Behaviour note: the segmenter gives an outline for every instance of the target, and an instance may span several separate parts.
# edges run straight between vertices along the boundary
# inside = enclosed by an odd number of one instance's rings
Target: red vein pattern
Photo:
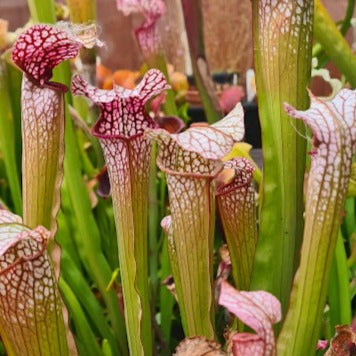
[[[219,300],[219,304],[225,307],[244,323],[256,332],[256,334],[246,333],[232,333],[230,341],[232,344],[232,354],[235,356],[272,356],[276,355],[276,349],[273,325],[277,323],[281,320],[281,304],[272,294],[262,291],[247,292],[243,291],[239,291],[230,286],[226,281],[223,280]]]
[[[153,128],[157,126],[153,119],[152,120],[145,110],[144,106],[148,100],[165,90],[170,88],[164,76],[159,70],[151,69],[146,74],[138,85],[132,90],[116,86],[111,90],[104,90],[96,88],[83,80],[79,75],[74,76],[72,82],[73,93],[76,95],[83,95],[87,97],[100,107],[101,111],[99,118],[93,129],[93,134],[100,138],[117,138],[128,139],[138,135],[142,135],[147,128]]]
[[[64,60],[75,57],[78,53],[84,42],[76,39],[75,32],[71,32],[72,27],[68,25],[53,26],[40,24],[33,26],[20,35],[14,45],[12,53],[12,60],[24,71],[21,96],[23,153],[22,158],[23,188],[23,212],[25,225],[34,228],[40,225],[48,229],[52,238],[57,228],[56,218],[60,205],[60,188],[63,176],[64,140],[64,92],[68,89],[64,84],[51,82],[53,68]],[[60,316],[43,312],[34,319],[35,329],[29,331],[35,334],[37,330],[39,340],[35,349],[31,349],[31,345],[21,341],[16,345],[23,348],[22,352],[35,355],[41,354],[62,355],[68,354],[67,346],[62,346],[67,340],[54,335],[52,328],[58,328],[59,333],[67,329],[67,314],[65,308],[61,308],[57,290],[47,297],[47,288],[44,288],[43,304],[53,312],[52,299],[58,300],[58,306],[61,310]],[[47,254],[37,258],[43,259],[43,267],[53,263],[56,274],[54,278],[59,275],[59,247],[55,244],[53,239],[48,239],[48,247],[53,259],[51,263]],[[76,33],[88,42],[84,29],[78,29]],[[20,244],[34,244],[30,240],[24,243],[21,239]],[[26,261],[24,268],[31,267]],[[33,263],[39,263],[37,259],[33,259]],[[68,328],[68,338],[72,338]],[[74,343],[72,353],[76,353]],[[42,310],[36,307],[36,312]],[[63,319],[62,312],[64,313],[65,323]]]
[[[53,68],[61,62],[76,56],[82,46],[82,41],[76,39],[75,34],[71,32],[70,26],[54,26],[41,24],[32,26],[20,35],[13,46],[12,59],[24,72],[21,97],[22,109],[23,163],[23,182],[24,220],[25,224],[33,228],[42,224],[54,234],[56,227],[55,219],[60,205],[60,198],[59,191],[63,176],[64,136],[64,101],[63,92],[67,90],[64,84],[50,82]]]
[[[306,89],[310,81],[313,33],[314,1],[308,0],[254,0],[253,5],[253,32],[255,52],[255,67],[261,69],[256,71],[256,82],[259,99],[260,120],[262,131],[264,165],[259,220],[259,236],[251,287],[255,289],[267,290],[274,293],[280,300],[285,312],[288,306],[288,300],[302,239],[304,217],[303,183],[304,179],[306,143],[301,134],[305,132],[302,122],[291,123],[290,119],[282,110],[283,102],[287,101],[304,109],[309,105]],[[265,278],[266,269],[270,274],[270,278]]]
[[[203,124],[193,124],[190,129],[178,135],[174,136],[178,144],[186,149],[198,153],[204,157],[208,155],[208,158],[213,159],[218,159],[226,155],[230,150],[234,142],[243,140],[244,134],[244,124],[242,119],[243,117],[243,111],[242,106],[239,102],[234,109],[223,119],[216,123],[210,126]]]
[[[64,98],[62,92],[48,88],[49,87],[41,88],[30,80],[24,75],[22,83],[22,126],[23,148],[22,164],[23,172],[23,213],[24,221],[28,226],[33,227],[42,224],[54,234],[56,230],[56,218],[60,205],[60,188],[63,176],[64,142]]]
[[[255,193],[253,179],[254,166],[250,161],[244,158],[236,158],[230,161],[224,162],[224,169],[221,174],[222,176],[227,172],[232,171],[234,175],[231,181],[224,182],[216,188],[216,200],[230,254],[232,266],[232,271],[236,287],[243,290],[249,290],[257,239],[256,216]]]
[[[41,226],[31,230],[20,223],[21,218],[8,212],[0,211],[0,333],[9,354],[44,355],[67,355],[68,351],[65,330],[62,313],[62,305],[56,283],[55,275],[46,251],[46,245],[51,233]]]
[[[142,13],[146,19],[142,25],[135,29],[135,33],[142,52],[145,58],[149,57],[153,54],[158,52],[160,48],[160,38],[156,24],[157,20],[161,17],[165,10],[165,3],[161,0],[117,0],[117,6],[118,10],[123,12],[126,16],[132,13]]]
[[[52,76],[52,72],[53,68],[66,59],[70,59],[76,57],[82,45],[71,33],[58,28],[54,26],[40,24],[31,27],[19,36],[14,46],[12,53],[12,59],[26,74],[26,75],[38,85],[42,87],[45,85],[59,89],[54,83],[48,83]]]
[[[299,111],[286,104],[285,109],[290,116],[303,120],[313,131],[313,146],[310,171],[308,181],[306,197],[305,226],[300,265],[294,280],[294,285],[290,300],[290,307],[278,343],[278,355],[287,355],[311,354],[315,351],[322,319],[323,310],[325,305],[331,264],[344,207],[352,163],[352,158],[356,150],[356,92],[344,88],[332,101],[323,101],[311,95],[311,105],[308,111]]]
[[[1,209],[0,207],[0,224],[11,223],[21,224],[22,222],[22,218],[16,215],[15,215],[9,211],[4,209]]]
[[[107,91],[98,89],[88,84],[79,76],[74,76],[72,84],[74,94],[86,96],[99,106],[101,111],[99,118],[93,129],[94,136],[98,137],[102,146],[108,170],[111,186],[118,239],[120,267],[125,305],[125,317],[128,330],[130,351],[136,355],[150,355],[152,351],[152,335],[143,333],[142,330],[151,331],[151,323],[148,288],[147,214],[148,200],[148,188],[151,148],[151,142],[144,134],[148,128],[155,128],[157,125],[146,112],[144,106],[147,101],[154,96],[169,88],[163,75],[160,71],[153,69],[148,71],[136,88],[129,90],[117,86],[112,90]]]
[[[219,160],[230,151],[234,143],[235,138],[244,137],[235,134],[235,127],[243,128],[243,117],[241,113],[228,118],[229,126],[224,119],[220,122],[223,132],[218,129],[219,123],[212,126],[206,125],[195,126],[179,134],[170,134],[162,129],[148,130],[147,135],[157,141],[160,147],[158,154],[157,163],[159,167],[166,175],[169,194],[171,217],[161,222],[171,232],[168,236],[170,257],[172,261],[173,276],[175,281],[184,330],[187,337],[201,335],[209,339],[214,339],[212,271],[212,258],[215,212],[214,185],[213,179],[222,169],[224,164]],[[226,127],[231,126],[230,132]]]

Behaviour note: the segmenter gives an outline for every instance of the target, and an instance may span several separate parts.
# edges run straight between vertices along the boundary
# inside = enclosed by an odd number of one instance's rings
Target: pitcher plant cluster
[[[159,23],[169,5],[162,0],[117,0],[117,9],[127,16],[136,12],[143,16],[143,23],[133,30],[145,63],[139,82],[129,88],[113,83],[112,89],[103,89],[96,84],[90,59],[96,56],[96,45],[103,45],[97,37],[95,2],[91,0],[67,1],[73,23],[58,21],[53,0],[28,0],[33,23],[13,34],[0,25],[0,355],[170,355],[298,356],[303,355],[351,355],[356,346],[356,331],[351,324],[355,294],[356,253],[355,182],[356,124],[355,57],[343,36],[350,24],[354,1],[350,1],[340,32],[319,0],[252,0],[253,34],[257,95],[263,145],[263,168],[258,167],[246,150],[244,106],[240,102],[223,118],[205,57],[202,22],[203,0],[178,1],[181,8],[193,72],[207,120],[188,124],[172,89]],[[313,55],[321,62],[332,59],[343,75],[342,89],[330,98],[321,98],[308,91]],[[334,47],[331,39],[340,39],[340,46]]]

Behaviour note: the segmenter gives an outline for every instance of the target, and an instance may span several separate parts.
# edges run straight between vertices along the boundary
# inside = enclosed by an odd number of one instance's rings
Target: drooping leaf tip
[[[75,25],[64,22],[60,22],[56,25],[38,24],[29,28],[18,37],[14,45],[12,53],[12,58],[14,62],[29,78],[40,86],[48,86],[54,89],[65,91],[66,87],[62,84],[49,82],[53,74],[53,68],[65,60],[76,57],[81,47],[91,48],[96,44],[100,45],[100,41],[97,40],[95,24],[85,25]]]
[[[69,35],[69,33],[54,26],[39,24],[31,27],[21,34],[16,41],[12,53],[12,58],[15,64],[19,66],[24,71],[28,77],[40,86],[51,85],[48,81],[52,78],[53,72],[53,68],[66,59],[74,58],[78,53],[82,45],[73,37]]]

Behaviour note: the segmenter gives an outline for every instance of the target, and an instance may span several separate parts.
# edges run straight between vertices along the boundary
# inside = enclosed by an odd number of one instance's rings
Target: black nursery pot
[[[262,148],[261,131],[257,104],[254,102],[244,102],[242,103],[244,110],[245,114],[244,118],[245,128],[245,137],[244,141],[250,144],[255,148]]]
[[[204,110],[201,106],[189,105],[188,111],[188,115],[190,118],[190,120],[192,123],[205,122],[207,121],[206,118]]]
[[[245,131],[245,136],[244,141],[250,144],[255,148],[262,148],[261,133],[261,129],[259,119],[257,103],[253,102],[241,102],[244,109],[245,117],[244,115]],[[192,122],[206,122],[205,112],[201,106],[190,106],[188,110],[188,114],[190,117]]]
[[[234,84],[234,77],[237,76],[237,73],[233,72],[218,72],[220,73],[216,73],[212,74],[212,79],[214,83],[224,85],[222,84],[226,84],[230,85]]]

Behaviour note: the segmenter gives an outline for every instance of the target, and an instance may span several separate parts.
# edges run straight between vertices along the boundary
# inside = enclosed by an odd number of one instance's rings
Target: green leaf
[[[88,283],[81,272],[64,250],[61,257],[61,278],[63,278],[71,289],[76,298],[86,312],[86,314],[103,339],[105,339],[109,342],[111,349],[115,351],[115,355],[119,353],[115,338],[110,328],[108,319],[105,316],[105,311],[102,307],[88,284]]]
[[[64,142],[64,96],[62,92],[56,91],[49,88],[41,88],[28,79],[25,74],[23,78],[22,95],[22,103],[23,165],[23,209],[24,223],[31,227],[43,225],[53,233],[56,231],[56,218],[60,205],[60,187],[63,176]]]
[[[296,274],[290,299],[290,306],[281,332],[278,341],[278,356],[296,356],[313,354],[319,335],[329,284],[331,268],[343,213],[353,156],[356,150],[355,112],[356,108],[356,91],[344,89],[333,100],[325,102],[311,95],[311,108],[306,111],[298,111],[286,104],[287,113],[295,118],[302,119],[313,131],[313,145],[311,163],[306,193],[306,203],[304,235],[299,268]]]
[[[256,75],[259,111],[262,133],[264,163],[262,184],[260,192],[259,236],[257,246],[256,257],[251,286],[255,290],[266,290],[276,296],[282,303],[283,316],[287,308],[292,279],[298,262],[303,230],[303,187],[305,163],[306,143],[303,136],[305,131],[303,123],[294,123],[284,112],[283,103],[288,102],[300,108],[306,108],[309,102],[306,90],[310,80],[313,12],[313,0],[253,0],[253,19]]]
[[[345,76],[354,89],[356,86],[356,57],[352,51],[348,43],[339,30],[320,0],[315,0],[315,11],[314,34],[315,38],[321,45],[328,56]]]
[[[235,141],[242,139],[244,130],[243,123],[243,113],[241,105],[237,105],[233,111],[224,119],[211,126],[195,126],[179,134],[170,134],[163,129],[149,130],[148,135],[159,143],[159,150],[157,162],[160,169],[165,173],[168,186],[171,216],[164,218],[161,223],[168,236],[168,249],[185,335],[190,336],[200,335],[210,338],[214,338],[214,298],[212,284],[212,261],[215,215],[214,179],[222,168],[221,159],[230,151]]]
[[[9,79],[6,66],[3,60],[0,58],[0,148],[3,154],[7,177],[10,188],[12,200],[15,208],[15,213],[22,214],[22,199],[19,173],[17,165],[15,139],[14,120],[10,98],[8,82]]]
[[[232,273],[235,283],[235,287],[239,290],[249,290],[254,261],[257,238],[256,211],[255,192],[253,181],[254,166],[249,160],[242,158],[236,158],[232,160],[224,162],[224,169],[216,179],[216,200],[224,231],[230,255],[232,267]],[[232,177],[228,176],[232,173]]]
[[[328,303],[330,308],[329,312],[330,322],[330,330],[335,330],[336,325],[350,325],[352,318],[351,304],[350,283],[349,272],[347,262],[347,258],[343,240],[342,232],[339,232],[339,234],[336,245],[335,254],[331,269],[328,296]]]
[[[33,356],[42,354],[53,355],[69,355],[68,348],[66,330],[63,317],[63,307],[57,285],[55,274],[50,260],[46,251],[46,246],[51,234],[45,228],[39,227],[31,230],[20,223],[21,219],[4,210],[0,210],[0,336],[9,355],[17,355],[24,354]]]
[[[50,23],[55,23],[56,19],[55,18],[55,10],[54,1],[52,0],[27,0],[32,20],[35,22]]]
[[[63,293],[64,298],[65,302],[69,309],[70,313],[73,317],[74,324],[78,339],[79,339],[83,349],[85,349],[85,355],[92,356],[103,356],[103,353],[98,344],[95,335],[94,335],[82,309],[76,297],[76,296],[63,278],[61,278],[59,282],[60,288]]]

